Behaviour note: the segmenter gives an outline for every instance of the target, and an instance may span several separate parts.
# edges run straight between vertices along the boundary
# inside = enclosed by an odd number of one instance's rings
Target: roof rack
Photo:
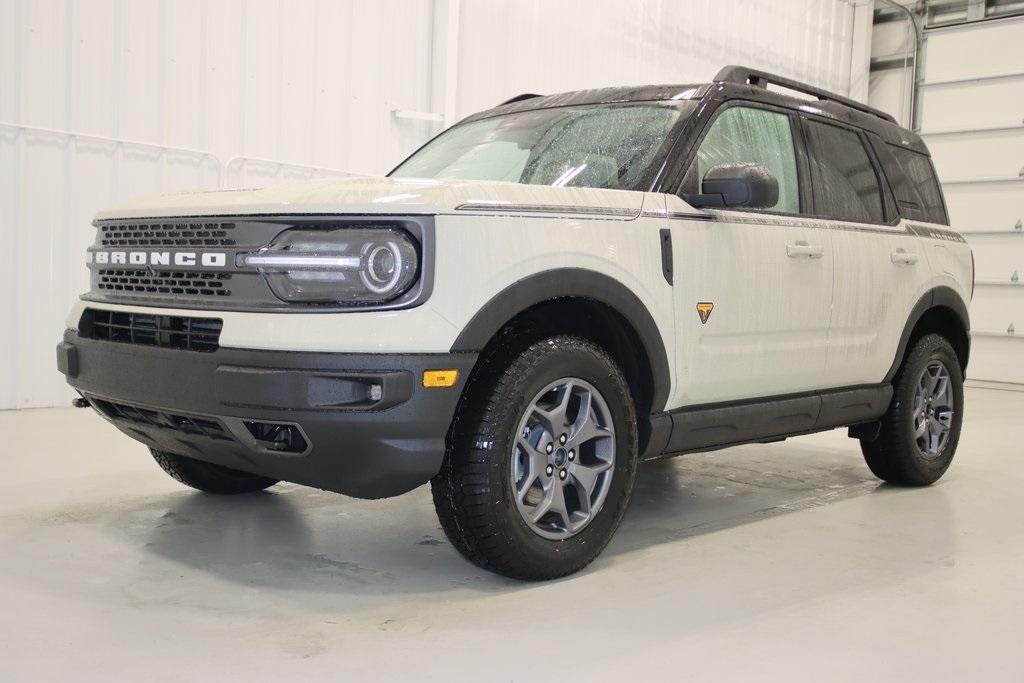
[[[721,69],[715,77],[713,81],[750,85],[766,89],[769,84],[778,86],[816,97],[821,100],[832,101],[871,115],[878,117],[893,123],[897,123],[893,116],[878,109],[843,96],[790,79],[747,67],[734,65],[730,65]]]
[[[496,106],[502,106],[533,98],[541,97],[542,95],[530,93],[525,93],[513,97],[500,103],[500,104]]]

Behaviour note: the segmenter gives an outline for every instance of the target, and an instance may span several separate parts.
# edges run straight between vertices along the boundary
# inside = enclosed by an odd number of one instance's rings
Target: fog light
[[[383,395],[383,390],[381,384],[371,384],[368,388],[367,394],[370,401],[378,401],[382,399]]]
[[[458,376],[458,369],[449,369],[447,370],[432,370],[424,371],[423,376],[423,386],[429,388],[444,388],[451,387],[456,383]]]

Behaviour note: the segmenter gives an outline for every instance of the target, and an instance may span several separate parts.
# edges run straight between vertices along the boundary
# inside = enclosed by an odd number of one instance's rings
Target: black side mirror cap
[[[756,163],[727,163],[717,165],[708,170],[701,182],[701,194],[685,194],[681,197],[693,207],[719,207],[772,208],[778,203],[779,195],[778,181],[768,168]]]

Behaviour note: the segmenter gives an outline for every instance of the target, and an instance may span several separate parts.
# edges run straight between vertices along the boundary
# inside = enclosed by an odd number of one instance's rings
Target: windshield
[[[506,181],[527,184],[623,189],[648,189],[639,187],[649,168],[664,155],[666,138],[677,122],[692,110],[691,102],[655,103],[646,102],[642,104],[565,107],[533,110],[473,121],[450,129],[420,149],[391,173],[391,177]]]

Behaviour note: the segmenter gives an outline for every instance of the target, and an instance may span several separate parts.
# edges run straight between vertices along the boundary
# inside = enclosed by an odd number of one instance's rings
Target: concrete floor
[[[932,488],[911,490],[880,485],[868,472],[854,443],[838,432],[646,464],[626,520],[606,553],[581,575],[545,584],[522,584],[490,575],[462,561],[444,539],[434,517],[427,487],[391,501],[360,501],[283,483],[259,495],[223,499],[191,492],[161,473],[145,452],[87,410],[58,409],[0,413],[7,476],[0,483],[0,681],[59,679],[183,680],[230,676],[240,680],[299,679],[545,680],[676,679],[729,680],[788,679],[1023,680],[1020,636],[1024,629],[1024,393],[970,388],[967,421],[958,457],[948,475]]]

